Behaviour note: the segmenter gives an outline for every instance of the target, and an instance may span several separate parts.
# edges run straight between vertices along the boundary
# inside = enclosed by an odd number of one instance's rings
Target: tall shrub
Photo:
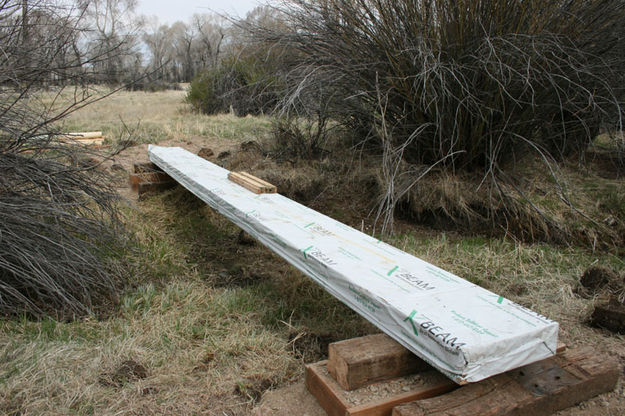
[[[54,315],[65,318],[92,312],[95,306],[116,298],[119,280],[112,255],[122,247],[125,239],[119,218],[118,197],[105,171],[99,167],[102,155],[92,149],[58,139],[58,122],[73,111],[101,99],[88,85],[107,59],[119,59],[125,51],[117,42],[111,49],[83,50],[85,32],[83,15],[74,13],[74,9],[52,2],[10,0],[0,2],[0,46],[4,54],[0,64],[0,205],[0,314]]]
[[[242,116],[249,114],[256,115],[273,111],[278,101],[278,90],[281,84],[279,78],[270,69],[270,63],[255,56],[244,57],[231,55],[210,68],[206,69],[198,74],[191,83],[187,95],[187,101],[198,110],[206,114],[213,114],[227,112],[231,110],[236,114]]]
[[[287,106],[301,102],[316,102],[308,98],[325,90],[323,105],[330,116],[367,140],[384,156],[383,171],[388,188],[381,205],[390,212],[408,189],[394,186],[401,163],[425,166],[425,174],[431,168],[482,173],[493,185],[514,162],[531,152],[549,163],[586,148],[602,127],[621,129],[623,116],[625,52],[621,44],[625,31],[625,2],[618,0],[312,0],[290,0],[280,9],[289,25],[287,29],[274,30],[251,25],[247,29],[262,42],[274,42],[297,51],[295,68],[289,71],[289,94],[281,102]],[[496,193],[502,189],[492,185]]]
[[[260,27],[249,28],[261,40],[279,42],[298,50],[298,77],[291,77],[291,94],[298,96],[317,93],[321,89],[331,89],[333,94],[331,111],[335,117],[375,138],[387,137],[395,144],[410,142],[404,156],[413,162],[434,163],[452,154],[445,163],[463,169],[480,169],[513,159],[529,148],[560,157],[588,145],[602,125],[620,124],[622,115],[624,54],[621,42],[624,33],[625,3],[619,0],[469,0],[452,2],[445,0],[293,0],[281,11],[288,16],[289,28],[280,32]],[[288,102],[298,101],[293,96]]]

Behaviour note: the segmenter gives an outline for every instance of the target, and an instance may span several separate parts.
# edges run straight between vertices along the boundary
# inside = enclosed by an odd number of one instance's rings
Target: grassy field
[[[328,342],[378,331],[261,245],[241,240],[238,229],[187,192],[175,188],[140,201],[132,200],[127,204],[125,221],[134,238],[133,248],[125,256],[128,284],[118,303],[103,314],[69,322],[7,318],[0,321],[0,413],[19,415],[59,414],[94,415],[132,414],[225,415],[248,414],[264,391],[301,380],[304,364],[324,357]],[[442,232],[403,223],[389,243],[561,322],[561,340],[570,345],[589,346],[625,362],[625,342],[623,337],[589,327],[585,322],[598,298],[584,299],[575,293],[582,272],[592,264],[606,265],[622,273],[625,268],[622,252],[526,243],[506,239]],[[129,127],[137,146],[124,151],[134,156],[145,152],[145,143],[174,143],[192,148],[207,146],[236,152],[242,142],[270,136],[271,120],[265,117],[205,116],[191,112],[183,102],[183,90],[154,93],[122,92],[70,116],[64,127],[69,131],[103,130],[111,142],[124,138],[124,124]],[[369,211],[323,194],[310,203],[316,208],[355,227],[370,222]],[[625,409],[624,391],[621,383],[617,391],[575,410],[576,414],[621,414]],[[122,158],[127,169],[132,158]],[[622,180],[613,182],[622,191]]]

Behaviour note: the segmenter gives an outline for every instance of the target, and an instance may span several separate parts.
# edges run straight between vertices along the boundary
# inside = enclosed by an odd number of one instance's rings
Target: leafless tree
[[[124,78],[126,69],[132,66],[136,58],[141,21],[137,19],[134,13],[137,5],[137,0],[77,0],[77,10],[83,15],[81,32],[85,40],[85,45],[91,53],[103,57],[93,67],[98,76],[97,81],[115,84],[120,83]]]
[[[94,304],[104,299],[114,299],[118,284],[111,259],[123,240],[116,197],[103,170],[99,168],[100,155],[78,145],[71,146],[57,137],[58,121],[73,111],[91,103],[100,98],[89,85],[100,68],[106,70],[110,60],[115,66],[124,55],[121,36],[107,47],[93,48],[88,44],[92,34],[87,23],[86,10],[71,4],[48,1],[2,0],[0,4],[0,46],[4,54],[0,64],[0,312],[39,314],[52,312],[65,317],[91,312]]]

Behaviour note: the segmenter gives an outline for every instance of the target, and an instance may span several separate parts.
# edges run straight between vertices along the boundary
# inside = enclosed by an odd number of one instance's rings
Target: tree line
[[[52,58],[56,67],[80,76],[85,82],[114,84],[127,83],[136,79],[138,74],[144,74],[150,81],[179,82],[190,82],[198,72],[216,65],[221,56],[241,45],[243,34],[234,27],[228,18],[212,13],[194,14],[186,22],[178,21],[172,24],[159,22],[158,18],[137,15],[137,0],[72,0],[61,4],[47,0],[29,0],[11,1],[5,0],[0,7],[0,20],[7,23],[0,31],[4,45],[10,45],[19,59],[16,69],[22,78],[33,70],[42,56],[32,56],[43,53],[43,57]],[[67,81],[67,77],[51,71],[44,79],[38,74],[38,81],[54,84]],[[265,7],[258,7],[249,16],[258,16],[269,12]]]

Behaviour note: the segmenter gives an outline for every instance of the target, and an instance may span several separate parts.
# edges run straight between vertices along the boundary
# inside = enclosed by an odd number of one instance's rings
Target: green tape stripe
[[[315,222],[312,222],[310,223],[303,227],[306,228],[307,228],[315,224]]]
[[[306,256],[306,252],[310,250],[312,247],[313,249],[313,245],[310,246],[303,250],[304,257],[307,258]]]
[[[397,264],[396,266],[391,269],[387,274],[387,276],[391,276],[398,268]]]
[[[419,334],[416,326],[413,320],[417,312],[416,310],[413,310],[410,315],[403,320],[405,323],[405,321],[409,321],[413,330],[413,332],[415,336],[419,336]]]
[[[504,297],[503,296],[499,296],[497,302],[498,304],[502,304],[502,303],[504,299]]]

